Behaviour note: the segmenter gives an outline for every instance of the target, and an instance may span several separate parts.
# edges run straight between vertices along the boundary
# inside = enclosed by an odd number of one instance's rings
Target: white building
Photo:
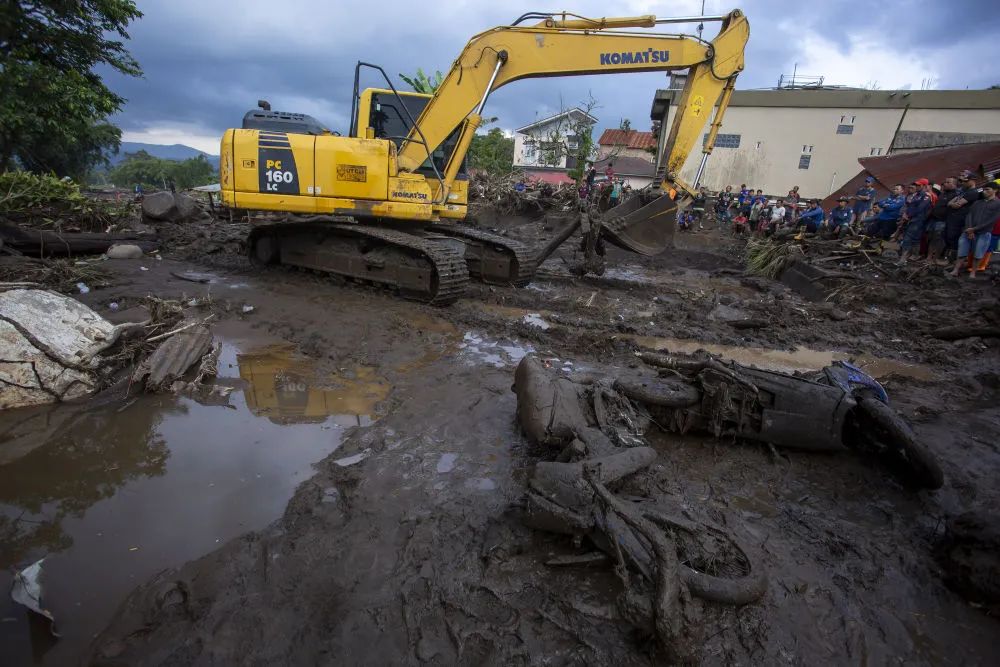
[[[514,139],[514,154],[513,167],[526,171],[529,176],[550,172],[563,175],[570,170],[577,167],[576,152],[579,147],[578,132],[591,129],[596,123],[597,119],[576,107],[550,117],[539,120],[515,130]]]
[[[822,198],[859,172],[858,159],[937,147],[1000,140],[1000,90],[914,91],[887,91],[854,89],[800,88],[735,92],[701,182],[712,189],[744,184],[771,194],[783,194],[796,184],[804,197]],[[651,116],[661,132],[668,132],[676,111],[680,90],[661,90],[656,93]],[[701,159],[700,144],[691,152],[679,176],[690,184],[694,178]]]

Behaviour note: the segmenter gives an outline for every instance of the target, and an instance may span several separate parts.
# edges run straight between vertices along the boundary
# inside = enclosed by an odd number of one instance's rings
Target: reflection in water
[[[0,482],[0,568],[9,568],[35,550],[54,551],[68,548],[73,542],[61,529],[62,520],[68,516],[79,516],[97,501],[113,496],[120,487],[136,477],[163,475],[169,454],[167,446],[154,432],[165,414],[183,414],[185,409],[170,402],[156,410],[131,410],[126,418],[117,412],[116,405],[94,408],[87,405],[67,405],[6,411],[0,414]],[[27,430],[38,426],[48,426],[39,430]]]
[[[341,426],[369,425],[377,411],[378,403],[386,399],[391,388],[387,381],[377,376],[371,367],[360,366],[349,372],[333,375],[318,375],[311,363],[288,347],[272,347],[256,353],[237,355],[240,377],[248,383],[244,393],[247,406],[255,415],[268,417],[274,423],[319,423],[331,418]]]

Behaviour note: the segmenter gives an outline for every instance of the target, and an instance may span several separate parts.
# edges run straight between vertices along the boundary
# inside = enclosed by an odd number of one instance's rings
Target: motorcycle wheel
[[[857,416],[858,422],[857,426],[858,434],[862,439],[870,441],[876,451],[881,451],[891,464],[907,482],[919,487],[933,490],[941,487],[943,483],[943,473],[934,456],[920,443],[910,427],[891,407],[876,398],[867,396],[858,400]]]

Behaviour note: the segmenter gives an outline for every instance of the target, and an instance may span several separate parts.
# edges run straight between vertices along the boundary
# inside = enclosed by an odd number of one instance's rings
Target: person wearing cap
[[[922,178],[910,184],[907,188],[908,192],[904,204],[897,234],[900,239],[900,247],[901,253],[899,263],[904,264],[919,246],[924,233],[927,218],[931,208],[931,199],[924,189],[929,183],[928,179]]]
[[[801,214],[798,219],[798,226],[805,226],[805,231],[811,233],[815,233],[823,222],[825,218],[825,213],[818,205],[818,200],[810,200],[806,211]]]
[[[853,210],[856,220],[860,220],[865,217],[874,202],[877,193],[873,185],[874,181],[874,177],[869,176],[865,178],[865,182],[863,186],[859,188],[854,196],[854,200]]]
[[[973,263],[970,270],[970,278],[976,278],[978,260],[982,260],[988,250],[991,240],[991,231],[1000,214],[1000,200],[997,195],[1000,185],[995,182],[987,182],[982,189],[982,197],[971,205],[965,220],[963,235],[959,238],[957,257],[954,268],[950,275],[956,278],[962,266],[966,261],[967,256],[971,253],[977,262]]]
[[[827,216],[827,223],[831,233],[835,236],[845,236],[851,234],[851,226],[855,219],[855,213],[849,206],[849,199],[844,196],[839,198],[836,206],[832,208]]]

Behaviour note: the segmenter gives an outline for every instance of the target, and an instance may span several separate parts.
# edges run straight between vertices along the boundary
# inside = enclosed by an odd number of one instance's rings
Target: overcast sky
[[[312,114],[330,128],[346,133],[355,61],[380,63],[392,77],[417,69],[446,71],[467,40],[482,29],[509,23],[522,13],[545,8],[544,3],[515,1],[443,0],[428,3],[409,0],[381,0],[376,3],[312,0],[138,0],[145,16],[132,26],[129,47],[146,72],[142,80],[107,74],[108,85],[129,100],[115,121],[123,130],[125,140],[168,144],[183,143],[217,155],[220,136],[227,127],[239,127],[243,114],[261,98],[269,99],[274,109]],[[983,88],[1000,82],[987,54],[996,52],[997,0],[911,0],[796,2],[753,0],[741,4],[752,26],[745,71],[738,79],[738,89],[773,87],[782,73],[790,74],[797,63],[799,73],[825,76],[826,83],[883,88],[939,88]],[[525,80],[510,84],[492,95],[484,115],[498,117],[501,128],[515,128],[582,102],[591,94],[597,101],[598,131],[630,118],[633,129],[648,130],[651,101],[655,90],[666,86],[666,75],[648,73]],[[565,9],[593,17],[650,14],[669,16],[698,14],[701,0],[654,2],[647,0],[574,0]],[[706,0],[706,14],[726,13],[735,3]],[[706,24],[705,37],[710,39],[718,24]],[[697,26],[679,26],[690,33]],[[378,84],[373,77],[362,84]]]

